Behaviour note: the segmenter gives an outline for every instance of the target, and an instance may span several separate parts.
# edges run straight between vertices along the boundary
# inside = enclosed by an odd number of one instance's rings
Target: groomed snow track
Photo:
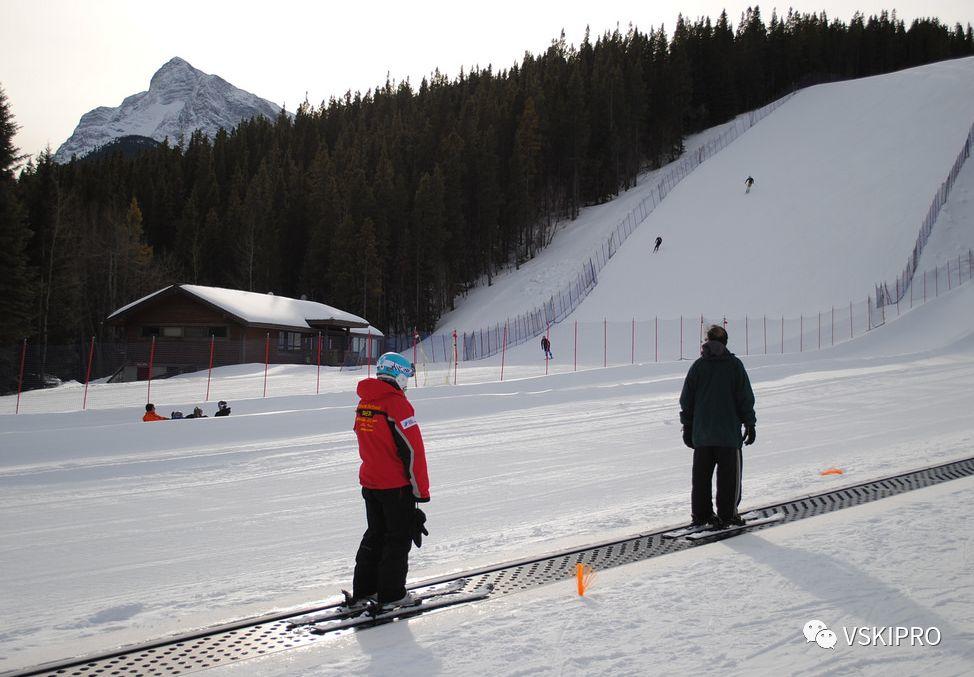
[[[2,673],[2,677],[25,677],[29,675],[170,675],[187,673],[327,640],[330,635],[312,635],[306,626],[288,630],[288,620],[333,606],[325,605],[258,617],[123,648],[113,652],[41,665],[25,670]],[[492,596],[503,595],[575,577],[576,563],[582,562],[600,570],[712,543],[715,539],[694,543],[679,539],[665,539],[661,536],[675,527],[534,558],[506,563],[419,582],[410,588],[466,578],[464,592],[492,583]],[[851,507],[951,480],[974,475],[973,457],[759,508],[754,511],[766,515],[776,512],[784,513],[784,520],[727,535],[732,536]]]

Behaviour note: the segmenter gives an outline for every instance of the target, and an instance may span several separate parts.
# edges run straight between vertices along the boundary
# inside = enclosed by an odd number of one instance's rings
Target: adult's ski
[[[690,534],[694,533],[714,530],[713,524],[708,523],[698,525],[690,525],[669,531],[660,536],[664,539],[673,539],[682,538]],[[757,511],[751,511],[741,515],[746,519],[759,519],[761,514]]]
[[[778,521],[786,516],[782,513],[774,513],[766,517],[748,520],[744,525],[727,527],[728,528],[718,529],[711,528],[704,531],[699,531],[685,535],[683,538],[688,541],[695,542],[710,539],[718,539],[731,536],[754,527]]]
[[[312,625],[338,619],[352,618],[367,614],[369,607],[363,606],[351,608],[342,603],[321,612],[293,619],[288,623],[288,630],[303,626]],[[415,588],[411,590],[415,599],[423,600],[460,591],[466,583],[468,579],[458,579],[453,581]]]
[[[433,610],[478,600],[489,596],[493,589],[493,585],[487,584],[466,593],[441,593],[418,597],[418,603],[386,610],[373,608],[372,613],[366,613],[353,617],[317,623],[310,629],[310,633],[322,635],[344,629],[358,627],[370,627],[416,616]]]

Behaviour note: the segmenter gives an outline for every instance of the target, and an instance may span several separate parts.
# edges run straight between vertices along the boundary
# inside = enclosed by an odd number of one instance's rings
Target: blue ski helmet
[[[380,356],[376,364],[376,373],[377,377],[383,377],[394,380],[402,390],[406,389],[409,379],[415,375],[415,369],[413,364],[406,358],[399,353],[389,352]]]

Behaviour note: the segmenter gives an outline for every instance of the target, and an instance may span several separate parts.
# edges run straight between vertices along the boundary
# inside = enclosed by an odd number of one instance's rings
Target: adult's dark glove
[[[692,439],[692,424],[688,424],[683,426],[683,431],[682,435],[684,444],[689,448],[693,449],[694,447]]]
[[[429,533],[425,526],[427,519],[426,515],[421,509],[417,507],[414,513],[414,517],[412,529],[412,539],[418,549],[422,544],[422,537],[425,535],[429,536]]]
[[[753,444],[756,438],[756,431],[753,425],[745,424],[745,437],[743,443],[745,445],[749,445]]]

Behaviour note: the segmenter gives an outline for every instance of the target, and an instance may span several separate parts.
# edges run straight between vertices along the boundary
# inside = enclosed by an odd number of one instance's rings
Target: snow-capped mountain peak
[[[59,162],[67,162],[74,156],[81,157],[117,138],[125,136],[141,136],[160,141],[167,138],[174,144],[181,138],[186,139],[198,128],[211,137],[222,127],[230,129],[243,120],[260,114],[273,119],[280,111],[280,106],[238,88],[219,77],[199,71],[182,58],[174,57],[160,68],[151,78],[149,90],[127,97],[117,108],[97,107],[83,116],[71,137],[58,150],[54,158]]]

